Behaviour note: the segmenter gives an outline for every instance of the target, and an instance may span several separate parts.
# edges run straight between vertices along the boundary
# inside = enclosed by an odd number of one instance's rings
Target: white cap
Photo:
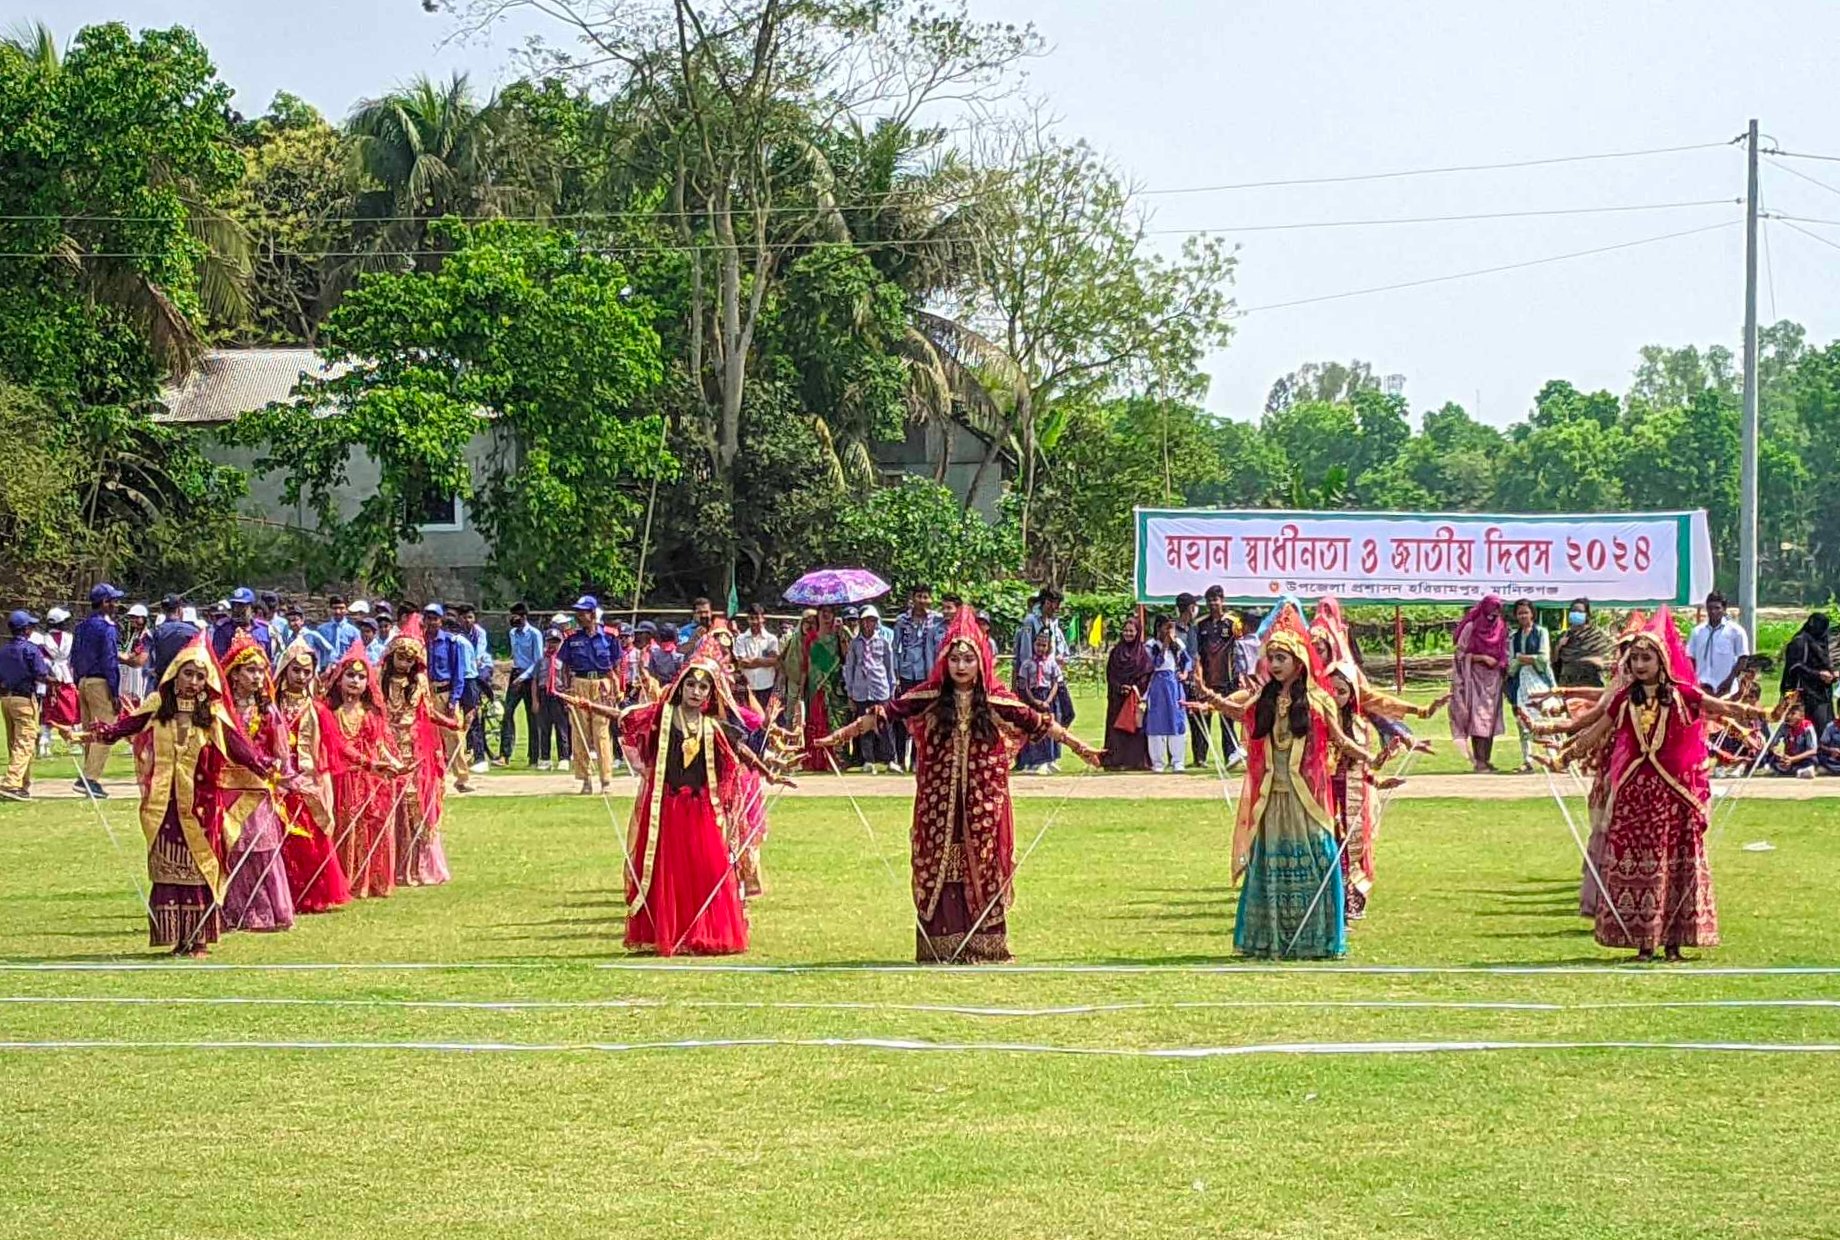
[[[181,614],[181,620],[187,623],[195,625],[199,624],[199,617],[196,608],[190,605],[183,607]]]
[[[143,604],[138,603],[131,606],[127,611],[127,615],[134,617],[146,618],[150,615],[147,606]]]
[[[70,618],[70,612],[63,607],[55,606],[46,611],[46,623],[53,625],[61,623]]]
[[[881,617],[879,611],[873,604],[862,606],[859,613],[859,619],[864,619],[873,618],[880,621]]]
[[[566,629],[573,623],[573,616],[567,613],[557,612],[552,615],[550,619],[550,624],[555,627]]]
[[[348,614],[362,615],[369,614],[370,610],[370,606],[366,600],[360,599],[352,601],[347,608]]]

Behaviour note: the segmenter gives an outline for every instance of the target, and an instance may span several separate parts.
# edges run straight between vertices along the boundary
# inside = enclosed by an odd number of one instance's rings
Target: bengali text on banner
[[[1243,601],[1332,594],[1353,602],[1462,602],[1489,593],[1558,603],[1581,597],[1604,603],[1689,603],[1711,589],[1713,565],[1705,512],[1563,515],[1411,514],[1139,509],[1137,514],[1137,587],[1140,600],[1153,603],[1220,584],[1230,598]]]

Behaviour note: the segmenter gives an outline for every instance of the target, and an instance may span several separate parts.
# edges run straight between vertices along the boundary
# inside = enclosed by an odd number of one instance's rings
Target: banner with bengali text
[[[1460,603],[1491,593],[1558,604],[1580,597],[1604,604],[1692,604],[1712,588],[1713,564],[1706,514],[1702,511],[1640,514],[1517,515],[1137,509],[1137,588],[1140,602],[1168,602],[1184,591],[1199,596],[1216,584],[1235,602],[1269,601],[1287,593],[1309,598],[1331,593],[1349,602]]]

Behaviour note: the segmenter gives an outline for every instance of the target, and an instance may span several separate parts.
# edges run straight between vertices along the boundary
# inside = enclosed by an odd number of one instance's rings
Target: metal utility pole
[[[1759,550],[1758,485],[1759,422],[1757,380],[1757,311],[1759,140],[1758,120],[1750,120],[1747,133],[1746,258],[1743,358],[1743,380],[1739,592],[1742,623],[1756,640],[1757,628]]]

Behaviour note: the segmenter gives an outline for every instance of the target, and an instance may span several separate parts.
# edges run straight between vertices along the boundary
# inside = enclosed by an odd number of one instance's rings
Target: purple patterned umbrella
[[[890,586],[875,574],[863,569],[842,568],[816,570],[805,575],[788,588],[784,596],[787,602],[807,606],[837,606],[865,602],[889,593]]]

